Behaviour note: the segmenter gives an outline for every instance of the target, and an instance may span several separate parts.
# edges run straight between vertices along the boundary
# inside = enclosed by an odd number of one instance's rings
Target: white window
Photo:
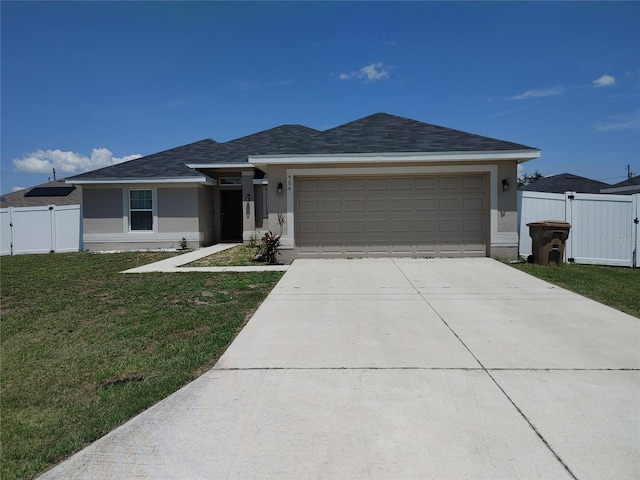
[[[130,206],[130,231],[153,231],[153,199],[152,190],[130,190],[129,194]]]
[[[242,185],[242,178],[240,177],[220,177],[219,180],[219,185],[222,186],[238,186]]]

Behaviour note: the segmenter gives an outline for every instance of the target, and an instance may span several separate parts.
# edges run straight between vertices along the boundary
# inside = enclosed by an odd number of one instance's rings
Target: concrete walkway
[[[206,247],[153,263],[130,269],[121,273],[138,273],[161,272],[167,273],[184,272],[244,272],[267,271],[286,271],[289,265],[270,265],[248,266],[218,267],[185,267],[183,266],[222,251],[241,245],[238,243],[220,243],[212,246]]]
[[[638,479],[640,468],[640,320],[554,286],[492,260],[484,259],[432,259],[296,260],[214,368],[190,384],[48,472],[42,479],[141,479],[266,479],[485,479]]]

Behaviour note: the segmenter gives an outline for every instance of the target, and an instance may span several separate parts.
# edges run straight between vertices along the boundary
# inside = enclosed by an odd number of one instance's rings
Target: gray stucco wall
[[[498,164],[498,213],[497,228],[498,232],[517,232],[517,161],[510,162],[502,162]],[[502,182],[503,178],[507,180],[510,186],[508,191],[502,191]]]
[[[203,220],[201,229],[200,213],[212,210],[213,188],[193,183],[186,185],[136,184],[125,184],[118,186],[102,188],[90,186],[83,188],[89,192],[84,202],[84,243],[86,248],[92,250],[117,249],[175,248],[179,246],[180,240],[184,237],[192,248],[209,243],[212,235],[212,220]],[[154,230],[129,232],[128,219],[129,214],[127,197],[130,189],[150,189],[154,191]]]
[[[255,185],[255,225],[257,230],[261,230],[263,227],[263,223],[266,228],[267,220],[266,222],[264,218],[265,212],[266,205],[264,203],[264,193],[266,189],[268,191],[268,185]]]
[[[203,245],[209,245],[214,243],[214,221],[215,217],[214,204],[214,187],[210,186],[200,186],[198,190],[198,201],[199,223],[199,231],[203,233]]]
[[[264,228],[274,231],[279,230],[278,221],[278,213],[286,214],[287,210],[287,181],[286,174],[287,166],[277,165],[279,166],[270,166],[268,174],[269,176],[269,211],[268,222],[264,221]],[[279,183],[283,183],[283,195],[277,195],[277,186]],[[287,234],[288,230],[288,226],[286,223],[283,227],[283,234]]]
[[[196,185],[193,187],[167,188],[157,188],[157,199],[158,233],[173,232],[189,232],[198,231],[199,227],[198,212],[198,189]]]
[[[93,188],[89,186],[83,186],[83,229],[84,233],[123,233],[123,197],[122,188]]]

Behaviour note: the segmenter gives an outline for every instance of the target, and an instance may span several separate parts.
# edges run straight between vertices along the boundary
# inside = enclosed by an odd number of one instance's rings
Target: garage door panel
[[[336,213],[341,211],[341,203],[339,199],[331,199],[327,200],[322,200],[321,203],[320,207],[322,212],[334,212]],[[317,207],[316,210],[317,212]]]
[[[466,190],[476,189],[479,190],[485,190],[485,176],[476,175],[474,176],[466,176],[462,177],[463,188]]]
[[[317,221],[312,220],[308,221],[303,220],[298,223],[299,231],[302,235],[301,236],[302,239],[305,234],[318,234],[318,226]]]
[[[337,179],[322,179],[320,185],[320,189],[324,192],[333,192],[340,191],[342,188],[341,180]]]
[[[390,227],[390,222],[387,220],[379,220],[376,219],[368,221],[368,233],[374,233],[378,232],[379,233],[388,234]]]
[[[367,210],[370,212],[386,212],[389,210],[389,206],[388,199],[384,198],[385,199],[373,199],[369,198],[368,201],[368,205]]]
[[[440,210],[455,211],[460,210],[461,204],[461,199],[458,197],[446,197],[444,198],[440,198],[438,203]]]
[[[344,182],[344,189],[347,191],[359,191],[361,192],[365,190],[366,184],[366,180],[358,178],[359,179],[351,179],[347,178]]]
[[[439,219],[438,226],[439,231],[444,233],[448,232],[452,232],[456,233],[460,231],[460,223],[461,223],[459,219],[451,219],[447,218],[445,219]]]
[[[317,178],[312,177],[296,179],[295,200],[295,237],[298,256],[379,256],[406,255],[433,256],[486,256],[485,236],[487,220],[487,178],[482,173],[456,176],[420,176]]]
[[[359,199],[346,199],[344,202],[344,212],[353,212],[362,213],[365,209],[365,201],[364,197]]]
[[[419,219],[415,221],[415,231],[418,233],[432,233],[436,232],[437,228],[437,223],[435,219]]]
[[[439,178],[439,188],[445,190],[460,190],[460,178],[457,176],[444,176]]]
[[[468,219],[463,219],[463,232],[469,232],[474,233],[480,230],[484,230],[484,220],[480,218],[472,218]]]
[[[414,202],[415,210],[420,211],[432,212],[436,210],[436,206],[437,198],[422,198],[416,198]]]
[[[390,253],[388,244],[385,242],[374,242],[370,244],[369,244],[367,249],[367,253],[372,254],[388,254]]]
[[[321,220],[321,233],[324,234],[341,233],[342,229],[342,222],[338,220]]]
[[[420,177],[415,179],[414,184],[416,190],[434,190],[436,187],[436,177]]]
[[[298,192],[307,192],[318,191],[319,185],[319,181],[315,179],[302,179],[297,183],[297,188]]]
[[[484,197],[476,196],[471,197],[463,198],[463,206],[465,211],[469,211],[473,210],[480,211],[484,211],[486,207]]]
[[[414,209],[413,203],[413,199],[409,198],[392,198],[390,204],[391,202],[391,208],[393,212],[402,212],[413,211]]]
[[[409,177],[398,177],[391,179],[391,186],[392,190],[413,190],[413,179]]]
[[[318,200],[300,200],[298,203],[298,211],[302,214],[308,214],[306,213],[315,214],[318,210]]]
[[[345,223],[345,232],[348,234],[358,234],[358,235],[366,233],[366,224],[364,220],[353,220]]]
[[[367,183],[368,187],[368,190],[388,190],[389,186],[388,184],[388,180],[385,176],[380,178],[369,178]]]
[[[403,232],[412,233],[413,231],[413,219],[393,219],[392,222],[393,233],[392,234],[392,238],[397,238],[398,234]]]

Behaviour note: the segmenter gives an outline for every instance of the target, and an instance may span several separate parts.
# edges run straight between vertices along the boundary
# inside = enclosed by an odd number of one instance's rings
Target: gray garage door
[[[295,186],[295,241],[298,256],[485,256],[488,218],[488,177],[484,174],[464,174],[460,175],[417,176],[298,177]]]

